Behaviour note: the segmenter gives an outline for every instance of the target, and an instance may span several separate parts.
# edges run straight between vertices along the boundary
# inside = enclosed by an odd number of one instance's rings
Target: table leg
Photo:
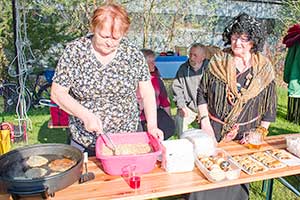
[[[279,177],[278,180],[280,182],[286,187],[294,193],[299,197],[300,195],[300,191],[296,189],[296,188],[283,178],[281,177]]]
[[[263,180],[262,185],[262,192],[266,192],[267,190],[267,186],[268,180]]]
[[[267,187],[266,200],[272,200],[272,196],[273,188],[274,179],[270,179],[266,181],[268,182]]]

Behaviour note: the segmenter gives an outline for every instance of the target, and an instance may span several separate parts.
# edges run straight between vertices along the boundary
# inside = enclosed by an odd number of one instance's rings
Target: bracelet
[[[200,120],[201,121],[206,118],[210,116],[207,115],[205,115],[201,117]]]

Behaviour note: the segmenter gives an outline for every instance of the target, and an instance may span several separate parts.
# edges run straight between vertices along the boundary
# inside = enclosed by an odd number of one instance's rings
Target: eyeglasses
[[[249,37],[247,36],[234,34],[234,35],[231,36],[231,40],[237,41],[235,40],[240,39],[240,41],[245,43],[250,41]]]

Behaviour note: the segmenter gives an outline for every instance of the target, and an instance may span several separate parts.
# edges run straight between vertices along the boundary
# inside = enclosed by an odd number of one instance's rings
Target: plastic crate
[[[149,172],[154,168],[158,157],[161,153],[161,146],[159,140],[150,134],[145,132],[136,132],[134,133],[121,133],[109,134],[111,138],[115,145],[122,144],[128,144],[147,143],[151,145],[153,151],[150,153],[134,155],[118,155],[108,156],[102,155],[102,150],[104,145],[111,146],[109,142],[105,136],[99,136],[96,143],[96,157],[101,161],[103,169],[107,174],[114,175],[122,175],[126,170],[129,166],[135,166],[135,171],[141,174]]]

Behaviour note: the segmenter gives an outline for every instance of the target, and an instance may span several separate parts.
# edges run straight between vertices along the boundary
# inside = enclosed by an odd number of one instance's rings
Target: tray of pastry
[[[248,155],[246,154],[244,155],[237,155],[232,157],[232,158],[241,169],[246,173],[250,175],[254,175],[255,174],[264,172],[268,170],[268,168],[261,163],[257,161]]]
[[[257,152],[252,154],[251,153],[251,157],[260,162],[270,169],[276,169],[284,167],[286,167],[286,164],[283,163],[277,159],[270,155],[265,152]]]
[[[229,154],[222,149],[217,148],[214,154],[210,156],[199,156],[195,155],[195,163],[196,165],[199,169],[206,177],[209,181],[214,182],[218,182],[222,181],[238,179],[240,176],[241,169],[233,162]]]
[[[297,157],[293,155],[284,149],[274,149],[270,150],[264,151],[268,154],[274,157],[285,164],[289,166],[293,166],[300,165],[300,159]]]

